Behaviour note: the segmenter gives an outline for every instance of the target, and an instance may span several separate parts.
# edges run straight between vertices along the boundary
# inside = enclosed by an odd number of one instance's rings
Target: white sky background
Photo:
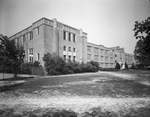
[[[83,29],[84,32],[88,33],[88,42],[103,45],[107,47],[111,47],[116,46],[124,47],[126,52],[133,53],[135,46],[137,40],[134,37],[134,32],[133,30],[135,21],[141,21],[145,19],[150,16],[150,0],[0,0],[0,33],[9,37],[14,34],[29,26],[34,22],[38,20],[43,17],[50,19],[55,18],[59,21],[66,24],[79,29]]]

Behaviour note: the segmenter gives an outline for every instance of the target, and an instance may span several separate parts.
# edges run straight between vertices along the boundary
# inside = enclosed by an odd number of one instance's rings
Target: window
[[[108,63],[105,63],[105,67],[108,67]]]
[[[37,60],[41,59],[40,58],[40,54],[38,52],[37,54]]]
[[[75,34],[73,34],[73,42],[75,42]]]
[[[33,32],[31,30],[30,35],[30,40],[34,39],[33,38]]]
[[[94,55],[94,60],[97,60],[98,62],[98,55]]]
[[[73,52],[75,52],[75,48],[73,48]]]
[[[115,54],[115,57],[117,57],[117,54]]]
[[[37,27],[36,30],[36,35],[39,35],[39,27]]]
[[[91,54],[88,54],[87,57],[88,60],[91,60]]]
[[[27,33],[28,37],[28,40],[31,40],[30,33]]]
[[[104,57],[102,56],[101,56],[101,60],[102,62]]]
[[[91,46],[87,46],[87,51],[90,52],[91,52]]]
[[[26,40],[26,37],[27,36],[23,35],[23,44]]]
[[[64,31],[63,34],[63,39],[66,40],[66,31]]]
[[[108,61],[108,57],[106,55],[105,60],[106,61]]]
[[[69,61],[71,61],[71,56],[69,56]]]
[[[16,44],[19,45],[19,38],[16,39]]]
[[[105,50],[105,55],[108,55],[108,50]]]
[[[64,45],[63,50],[66,51],[66,46],[65,47]]]
[[[64,59],[66,62],[66,55],[64,55]]]
[[[76,56],[73,56],[73,60],[75,63]]]
[[[69,46],[68,51],[71,52],[71,47],[70,48]]]
[[[94,48],[94,53],[98,53],[98,48]]]
[[[69,39],[67,40],[71,41],[71,33],[69,33]]]
[[[29,51],[29,62],[33,63],[33,48],[30,48]]]
[[[99,50],[101,51],[101,54],[103,54],[103,49]]]
[[[113,62],[113,57],[110,57],[110,62]]]

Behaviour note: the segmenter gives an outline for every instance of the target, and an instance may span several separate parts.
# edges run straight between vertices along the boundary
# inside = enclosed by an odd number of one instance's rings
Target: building
[[[25,61],[29,62],[38,61],[44,66],[44,64],[43,60],[44,54],[51,53],[51,54],[54,53],[65,59],[67,59],[75,61],[84,62],[86,63],[87,37],[87,33],[83,32],[80,28],[80,30],[67,25],[59,22],[55,19],[51,20],[45,18],[41,18],[41,19],[33,23],[32,25],[25,29],[10,37],[10,40],[15,40],[16,44],[22,45],[24,47],[25,53]]]
[[[102,45],[98,45],[94,44],[88,42],[87,45],[87,60],[88,62],[92,60],[93,60],[98,62],[100,67],[105,68],[111,68],[115,67],[115,64],[114,53],[111,49],[106,47]]]
[[[109,48],[102,45],[99,45],[87,42],[87,33],[83,32],[82,29],[78,29],[62,23],[56,20],[55,18],[52,20],[45,18],[41,18],[41,19],[35,22],[30,26],[14,35],[10,37],[10,40],[15,40],[16,44],[22,45],[24,47],[25,53],[25,61],[27,62],[31,62],[38,61],[40,62],[42,66],[44,66],[44,62],[43,60],[44,54],[51,53],[51,54],[55,54],[63,58],[67,61],[68,60],[80,62],[84,62],[85,63],[91,61],[91,60],[99,62],[100,67],[111,68],[115,67],[116,62],[121,62],[126,61],[128,65],[130,65],[134,62],[134,58],[132,54],[129,54],[124,52],[124,48],[120,48],[119,46]]]

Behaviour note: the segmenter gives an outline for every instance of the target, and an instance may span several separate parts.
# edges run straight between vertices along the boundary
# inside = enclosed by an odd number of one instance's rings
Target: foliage
[[[127,63],[125,61],[125,69],[129,69]]]
[[[97,71],[100,69],[99,64],[98,62],[94,61],[90,61],[89,63],[96,68],[96,72]]]
[[[149,47],[150,43],[150,17],[149,17],[144,21],[140,22],[136,21],[134,27],[135,35],[134,35],[136,39],[138,39],[134,52],[135,57],[139,64],[143,64],[145,66],[143,67],[148,66],[150,65],[150,45]]]
[[[37,72],[40,72],[36,74],[41,74],[39,73],[45,74],[43,73],[41,72],[44,72],[42,66],[41,66],[39,61],[35,61],[34,63],[30,63],[30,62],[23,63],[19,66],[20,72],[20,73],[25,74],[33,74],[32,72],[34,71],[34,75],[37,69]],[[40,68],[41,71],[39,71]]]
[[[0,56],[1,60],[0,58],[1,63],[3,63],[3,66],[8,67],[10,66],[11,67],[14,74],[15,79],[16,78],[18,71],[18,67],[23,63],[24,59],[24,51],[23,47],[15,44],[14,40],[9,40],[9,38],[5,36],[1,35],[0,36]]]
[[[101,68],[100,71],[118,71],[120,69],[110,68]]]
[[[120,65],[117,61],[115,68],[116,69],[118,69],[119,71],[120,67]]]
[[[52,56],[50,53],[48,53],[44,55],[43,60],[44,60],[46,69],[49,75],[55,75],[68,74],[75,73],[90,72],[94,72],[98,71],[99,67],[98,68],[98,64],[99,63],[92,61],[86,64],[84,63],[80,63],[69,61],[70,62],[65,62],[62,58],[58,56],[53,54]]]
[[[134,63],[131,64],[133,65],[129,68],[132,69],[136,69],[136,67]]]
[[[25,74],[31,74],[31,68],[33,67],[33,63],[27,62],[26,63],[22,63],[19,68],[20,68],[20,73]]]

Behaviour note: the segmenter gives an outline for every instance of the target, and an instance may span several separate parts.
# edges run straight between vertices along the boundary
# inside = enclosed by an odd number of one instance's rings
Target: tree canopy
[[[135,22],[134,29],[133,29],[135,33],[135,35],[134,35],[136,39],[138,39],[134,52],[135,57],[138,63],[143,65],[145,66],[149,66],[150,64],[150,17],[149,17],[144,21],[139,22],[137,21]]]
[[[18,70],[19,66],[23,63],[24,59],[24,51],[23,47],[16,44],[15,45],[15,41],[13,40],[8,40],[10,39],[6,36],[0,35],[0,62],[4,65],[2,66],[9,67],[12,69],[15,78],[17,75]]]

